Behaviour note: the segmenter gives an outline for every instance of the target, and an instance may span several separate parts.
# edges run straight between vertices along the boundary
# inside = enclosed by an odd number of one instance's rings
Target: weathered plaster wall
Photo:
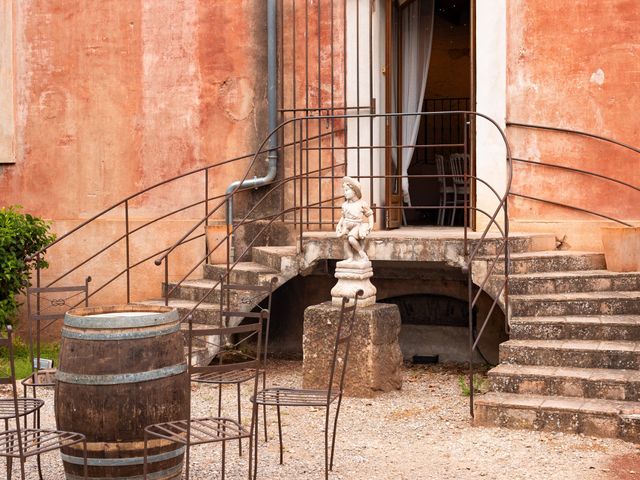
[[[552,2],[541,0],[513,0],[508,2],[507,83],[507,119],[514,121],[575,129],[610,137],[636,146],[640,145],[640,124],[637,120],[637,113],[640,108],[640,68],[640,40],[638,36],[640,10],[636,0],[610,0],[606,2],[574,1],[569,8],[565,2]],[[640,156],[595,140],[557,133],[539,132],[510,128],[509,135],[516,157],[590,170],[635,184],[640,184]],[[618,218],[635,221],[640,221],[640,203],[636,192],[582,175],[563,173],[556,169],[516,165],[514,191],[592,210]],[[566,233],[571,246],[599,248],[598,218],[537,202],[513,199],[511,213],[517,228],[554,230],[560,238]]]
[[[177,174],[253,151],[266,129],[266,2],[247,0],[147,0],[86,2],[79,0],[22,0],[7,3],[14,5],[13,29],[15,48],[15,124],[16,164],[0,166],[0,204],[22,204],[25,210],[52,220],[59,235],[124,197]],[[133,228],[165,212],[203,199],[204,177],[200,175],[157,189],[129,203],[129,214]],[[49,278],[124,234],[124,208],[117,208],[90,228],[89,234],[48,252],[52,265]],[[131,264],[173,243],[205,210],[200,206],[185,211],[132,238]],[[122,241],[117,248],[74,274],[73,281],[92,275],[94,288],[126,266]],[[160,268],[152,266],[137,269],[134,299],[160,295]],[[220,193],[246,170],[247,161],[210,171],[210,194]],[[177,277],[205,251],[203,247],[179,252],[171,263],[171,277]],[[102,300],[123,301],[121,281],[117,281],[118,287]]]
[[[0,163],[11,163],[15,160],[14,151],[14,133],[15,123],[14,119],[15,115],[14,108],[14,67],[13,62],[14,58],[13,25],[13,2],[8,0],[2,0],[0,3]]]

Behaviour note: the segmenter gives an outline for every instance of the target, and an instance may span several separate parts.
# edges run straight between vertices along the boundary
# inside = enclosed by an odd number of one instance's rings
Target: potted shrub
[[[16,316],[20,305],[16,299],[17,295],[24,292],[31,276],[31,270],[36,267],[45,268],[49,265],[43,258],[28,259],[28,257],[46,246],[55,240],[55,235],[50,232],[50,223],[29,214],[22,214],[20,206],[0,207],[0,328],[12,323]]]

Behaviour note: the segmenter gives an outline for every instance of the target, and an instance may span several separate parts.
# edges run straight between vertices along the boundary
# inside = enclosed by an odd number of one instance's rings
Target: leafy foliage
[[[24,292],[29,281],[32,268],[47,268],[48,264],[42,257],[31,259],[27,258],[55,240],[55,235],[50,232],[50,223],[29,214],[20,213],[21,206],[11,206],[6,208],[0,208],[0,327],[11,324],[17,313],[19,305],[15,296]]]
[[[488,385],[487,378],[477,374],[473,374],[473,381],[474,393],[485,393],[488,389]],[[462,395],[466,396],[470,396],[471,391],[467,375],[458,375],[458,383],[461,390]]]

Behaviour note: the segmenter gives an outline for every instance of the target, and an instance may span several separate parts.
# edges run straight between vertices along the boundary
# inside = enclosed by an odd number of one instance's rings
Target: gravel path
[[[488,428],[475,428],[470,426],[467,397],[461,396],[458,384],[458,370],[450,367],[405,367],[403,391],[384,394],[372,399],[345,398],[340,416],[334,472],[329,475],[332,480],[505,479],[583,480],[598,479],[617,480],[640,479],[640,446],[620,441],[570,435]],[[323,478],[323,439],[324,411],[310,408],[289,408],[283,410],[285,453],[284,465],[279,465],[276,416],[274,411],[268,418],[270,441],[259,445],[260,460],[259,478],[271,480],[277,479],[306,480]],[[192,480],[219,479],[219,445],[212,444],[192,448]],[[301,362],[277,361],[270,364],[269,384],[285,386],[300,386]],[[193,385],[193,416],[213,415],[218,391],[207,386]],[[229,444],[227,456],[227,479],[246,479],[246,453],[239,459],[235,444]],[[44,459],[46,479],[63,479],[62,466],[57,453],[48,453]],[[54,426],[52,391],[42,391],[41,398],[46,400],[43,426]],[[27,463],[29,479],[36,479],[35,460],[31,458]],[[233,405],[235,389],[226,388],[224,396],[227,405]],[[249,403],[244,403],[244,414],[249,416]],[[14,465],[14,478],[20,478],[18,468]],[[244,387],[245,398],[249,397],[249,387]],[[4,466],[0,466],[0,479],[5,473]]]

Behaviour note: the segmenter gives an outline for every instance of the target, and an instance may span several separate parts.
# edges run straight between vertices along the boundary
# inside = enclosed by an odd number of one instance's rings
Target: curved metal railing
[[[476,175],[471,165],[465,162],[463,175],[464,201],[462,205],[422,205],[372,206],[377,215],[384,209],[442,209],[463,212],[464,248],[461,266],[468,279],[470,368],[469,380],[473,391],[473,355],[495,309],[502,299],[508,320],[509,224],[507,204],[512,177],[511,153],[506,136],[497,123],[485,115],[468,111],[408,113],[320,115],[293,118],[284,122],[267,136],[254,154],[246,155],[208,166],[162,181],[122,200],[82,223],[37,254],[61,244],[67,244],[96,222],[106,218],[120,206],[124,209],[125,232],[92,254],[87,255],[46,285],[50,287],[101,256],[113,263],[114,252],[124,244],[122,266],[91,292],[93,296],[122,277],[126,277],[126,301],[131,302],[131,271],[153,260],[157,266],[164,266],[165,304],[180,286],[220,248],[226,249],[226,277],[245,258],[261,236],[278,220],[296,226],[301,249],[304,229],[335,227],[336,217],[333,213],[323,220],[322,212],[328,210],[332,212],[340,208],[333,185],[348,171],[364,172],[366,160],[373,166],[373,151],[380,150],[415,148],[457,148],[470,158],[471,150],[472,126],[479,121],[487,121],[496,129],[505,146],[506,177],[503,191],[499,191],[491,182]],[[250,160],[239,183],[244,181],[256,166],[260,156],[268,153],[267,144],[273,135],[290,139],[279,147],[281,158],[289,147],[293,150],[288,168],[294,171],[268,186],[242,217],[227,223],[226,234],[216,245],[205,244],[204,252],[169,288],[169,261],[178,249],[206,236],[201,230],[215,214],[222,211],[245,190],[239,186],[227,194],[209,196],[210,177],[213,169],[242,160]],[[456,115],[463,117],[464,137],[462,142],[454,144],[395,145],[350,144],[346,132],[351,122],[365,121],[372,126],[374,121],[384,122],[391,118],[439,116]],[[198,174],[202,175],[203,189],[202,197],[135,227],[129,217],[130,204],[140,197],[161,187]],[[179,239],[135,261],[131,257],[131,236],[189,209],[204,206],[204,215],[192,224]],[[503,276],[487,316],[476,325],[474,312],[489,277]],[[253,237],[233,259],[231,255],[234,234],[243,228],[262,221],[263,223]],[[495,199],[495,208],[488,211],[471,203],[472,187],[484,186]],[[487,260],[488,268],[478,286],[474,286],[473,261],[481,257]],[[486,226],[477,238],[469,238],[472,214],[486,218]],[[403,175],[354,175],[372,185],[377,181],[400,180]],[[316,182],[320,192],[324,183],[332,186],[327,196],[311,194],[309,184]],[[440,175],[408,175],[413,179],[453,179],[456,174]],[[219,280],[202,297],[184,317],[193,313],[219,285]],[[498,243],[494,250],[484,248],[489,237]],[[278,208],[259,213],[275,200],[281,203]],[[309,136],[309,124],[318,124],[317,135]],[[504,273],[496,274],[497,262],[504,262]],[[323,139],[330,135],[331,146],[323,146]],[[344,158],[336,162],[336,151]],[[326,157],[329,152],[331,160],[327,165]],[[317,168],[309,165],[317,160]],[[473,393],[470,408],[473,414]]]
[[[509,238],[509,222],[507,204],[512,178],[511,152],[505,133],[495,121],[481,113],[465,111],[371,114],[319,115],[293,118],[283,123],[266,138],[260,148],[267,144],[272,135],[281,135],[283,130],[290,128],[294,130],[294,145],[308,145],[308,139],[302,138],[296,141],[295,132],[309,131],[308,122],[343,122],[413,116],[460,115],[464,116],[465,134],[462,144],[401,145],[397,146],[380,145],[332,146],[331,151],[340,150],[345,151],[354,150],[371,152],[376,149],[459,147],[469,156],[472,120],[484,119],[495,127],[505,145],[506,177],[504,192],[498,192],[489,182],[468,171],[466,165],[463,173],[465,197],[463,206],[445,206],[444,209],[462,209],[464,214],[464,261],[462,267],[468,278],[470,368],[469,381],[473,392],[473,372],[472,359],[495,308],[503,301],[507,331],[509,314],[508,283],[510,257]],[[293,214],[294,222],[299,229],[299,243],[302,250],[303,213],[310,210],[339,209],[334,203],[338,197],[333,195],[310,203],[308,195],[293,195],[293,202],[275,213],[260,217],[255,215],[256,211],[273,197],[283,192],[288,185],[303,182],[328,180],[332,182],[339,180],[349,166],[345,153],[345,162],[305,172],[303,155],[298,156],[300,164],[292,169],[300,172],[275,182],[242,218],[227,225],[226,235],[200,258],[194,266],[179,280],[169,287],[168,268],[170,254],[180,247],[193,232],[206,223],[213,211],[222,208],[226,202],[233,201],[233,197],[222,199],[212,212],[197,222],[183,236],[155,260],[156,265],[165,265],[165,301],[167,305],[173,293],[220,248],[226,248],[226,271],[223,277],[228,277],[238,263],[247,256],[259,237],[277,220],[284,221],[287,215]],[[477,329],[474,312],[489,279],[497,276],[496,269],[499,261],[504,262],[503,281],[499,283],[487,315]],[[232,238],[235,231],[261,220],[267,222],[235,258],[230,257]],[[472,183],[484,185],[495,197],[496,205],[494,210],[488,212],[471,204],[471,198],[467,196]],[[485,216],[487,224],[478,238],[471,241],[468,234],[471,212]],[[474,287],[473,261],[482,256],[488,261],[484,279],[477,280],[480,288]],[[483,248],[491,231],[498,231],[499,244],[491,256]],[[191,315],[220,285],[222,278],[211,286],[184,317]],[[361,180],[378,180],[401,179],[403,175],[355,175]],[[383,208],[406,209],[424,208],[437,210],[443,206],[415,205],[401,205]],[[411,179],[444,178],[453,179],[456,175],[410,175]],[[363,169],[358,165],[351,165],[351,169],[360,173]],[[472,392],[470,408],[473,415],[473,396]],[[324,222],[334,227],[336,221]],[[498,219],[502,213],[502,224]],[[335,169],[342,169],[338,175]],[[374,206],[374,211],[382,209]]]
[[[506,125],[510,127],[526,129],[539,130],[546,132],[553,132],[592,139],[627,150],[636,154],[640,154],[640,148],[638,148],[612,138],[578,130],[565,128],[508,121]],[[552,163],[513,157],[512,161],[538,167],[550,168],[603,180],[609,184],[618,185],[636,192],[640,192],[640,186],[612,177],[588,170],[568,166],[556,163]],[[619,218],[614,217],[601,211],[582,207],[577,205],[571,205],[564,202],[527,194],[511,191],[510,196],[521,198],[583,213],[614,222],[618,224],[630,227],[633,225]]]

